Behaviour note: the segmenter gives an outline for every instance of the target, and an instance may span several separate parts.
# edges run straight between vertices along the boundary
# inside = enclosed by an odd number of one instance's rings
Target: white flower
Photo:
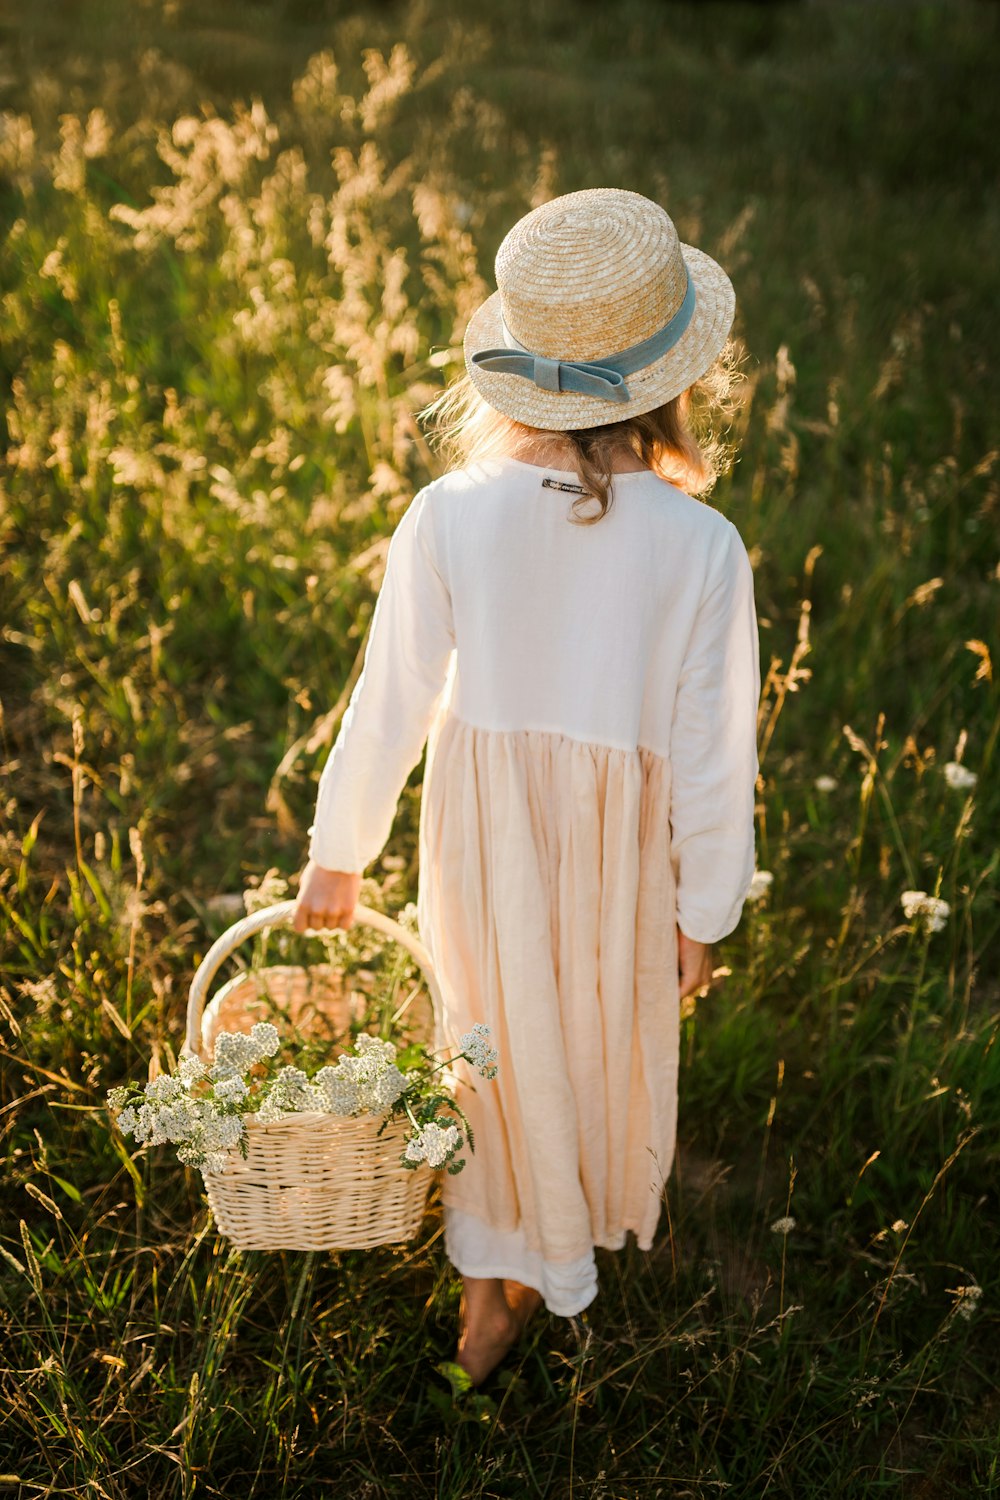
[[[360,1057],[386,1063],[393,1063],[396,1053],[396,1047],[392,1042],[375,1037],[363,1031],[358,1037],[355,1043],[355,1052]]]
[[[814,782],[814,786],[816,790],[822,793],[832,793],[838,786],[836,779],[829,775],[824,774],[817,777]]]
[[[971,1319],[977,1310],[983,1294],[982,1289],[978,1284],[972,1283],[968,1285],[961,1285],[949,1290],[956,1300],[953,1311],[959,1316],[967,1320]]]
[[[179,1078],[168,1074],[162,1074],[146,1083],[144,1087],[144,1092],[150,1102],[158,1104],[167,1104],[186,1096],[184,1086]]]
[[[272,1023],[257,1022],[248,1034],[221,1031],[215,1039],[214,1063],[208,1074],[213,1081],[245,1073],[265,1057],[274,1055],[281,1043],[277,1029]]]
[[[250,914],[286,899],[288,892],[288,882],[281,877],[276,869],[270,869],[264,874],[257,887],[244,891],[243,902],[247,913]]]
[[[260,1057],[273,1056],[277,1051],[280,1044],[279,1034],[276,1027],[270,1022],[257,1022],[251,1029],[249,1037]]]
[[[283,1109],[280,1100],[268,1096],[259,1106],[256,1112],[256,1118],[260,1124],[269,1124],[278,1122],[284,1118],[286,1114],[290,1112]]]
[[[409,901],[397,914],[396,921],[405,929],[415,934],[418,930],[418,908],[415,902]]]
[[[459,1045],[461,1050],[484,1078],[490,1079],[495,1077],[497,1072],[496,1063],[498,1056],[497,1050],[489,1044],[490,1029],[485,1023],[475,1023],[470,1031],[461,1036]]]
[[[407,1080],[394,1062],[396,1049],[393,1043],[362,1033],[355,1042],[355,1055],[342,1055],[335,1066],[326,1066],[317,1072],[313,1081],[321,1104],[314,1106],[339,1115],[350,1115],[366,1112],[372,1114],[385,1113],[407,1088]]]
[[[257,1113],[260,1121],[265,1123],[280,1119],[284,1114],[315,1108],[316,1090],[310,1085],[306,1072],[296,1067],[289,1065],[281,1068],[273,1080]]]
[[[903,892],[900,899],[907,920],[919,919],[927,932],[931,933],[941,930],[945,925],[951,910],[949,903],[939,898],[929,895],[925,892],[912,890]]]
[[[774,880],[773,873],[764,870],[755,870],[747,894],[746,899],[751,902],[760,902],[768,893]]]
[[[182,1059],[178,1071],[178,1076],[185,1087],[190,1088],[193,1083],[205,1077],[209,1070],[207,1064],[199,1057],[191,1055]]]
[[[796,1226],[796,1220],[790,1216],[786,1216],[776,1219],[770,1226],[771,1232],[783,1236],[787,1236]]]
[[[249,1092],[249,1087],[243,1079],[234,1075],[220,1080],[216,1084],[214,1090],[214,1098],[217,1103],[235,1103],[246,1097]]]
[[[340,1058],[337,1066],[328,1065],[318,1071],[314,1077],[314,1083],[323,1102],[320,1107],[326,1112],[338,1115],[352,1115],[360,1112],[359,1093],[357,1083],[352,1074],[338,1065],[345,1060]]]
[[[409,1141],[404,1154],[409,1161],[417,1163],[425,1159],[432,1168],[439,1168],[453,1157],[462,1144],[462,1137],[456,1125],[441,1126],[433,1122],[423,1126]]]
[[[979,776],[960,763],[952,761],[945,764],[943,768],[943,772],[946,783],[952,789],[965,791],[972,790],[977,784]]]
[[[200,1165],[203,1174],[222,1171],[229,1162],[229,1152],[208,1152]]]

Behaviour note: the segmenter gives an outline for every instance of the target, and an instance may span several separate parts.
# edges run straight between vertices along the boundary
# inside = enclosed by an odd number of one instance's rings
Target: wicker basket
[[[204,1174],[207,1197],[218,1231],[240,1249],[355,1249],[408,1240],[420,1229],[433,1174],[425,1163],[413,1171],[399,1165],[408,1126],[394,1119],[379,1136],[381,1116],[340,1117],[313,1111],[297,1112],[272,1123],[260,1124],[253,1113],[244,1117],[250,1146],[246,1160],[235,1150],[224,1170]],[[283,902],[258,911],[233,925],[213,944],[194,976],[189,995],[186,1038],[180,1054],[210,1061],[219,1031],[248,1031],[261,1016],[260,989],[305,1031],[311,1015],[320,1016],[339,1031],[345,1030],[357,1009],[336,968],[321,964],[307,969],[290,965],[259,969],[231,980],[205,1005],[208,989],[221,964],[249,937],[265,929],[289,925],[294,902]],[[354,919],[394,939],[409,951],[424,974],[430,998],[430,1025],[441,1017],[440,993],[427,951],[415,936],[386,915],[358,903]]]

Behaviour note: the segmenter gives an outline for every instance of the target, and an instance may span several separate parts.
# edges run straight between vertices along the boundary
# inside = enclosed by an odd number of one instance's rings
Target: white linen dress
[[[676,925],[692,938],[714,943],[737,925],[754,868],[754,808],[759,661],[752,569],[738,530],[720,513],[647,471],[615,475],[612,510],[593,526],[569,520],[574,474],[506,458],[448,473],[416,494],[391,538],[362,671],[320,781],[309,855],[327,869],[365,873],[388,839],[401,790],[427,744],[419,830],[418,921],[445,999],[437,1041],[450,1047],[476,1022],[486,1022],[499,1053],[498,1078],[488,1082],[459,1062],[460,1095],[477,1144],[461,1173],[442,1177],[446,1250],[455,1268],[468,1275],[511,1277],[540,1290],[551,1313],[574,1316],[597,1295],[594,1246],[621,1248],[630,1229],[643,1250],[651,1248],[674,1155],[679,1041]]]

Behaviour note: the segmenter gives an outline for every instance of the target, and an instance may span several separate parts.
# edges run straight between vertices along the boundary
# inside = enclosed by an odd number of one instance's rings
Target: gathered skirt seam
[[[627,757],[646,755],[669,764],[669,756],[654,747],[639,743],[633,746],[624,746],[581,735],[575,735],[563,729],[528,725],[513,727],[502,727],[478,724],[464,717],[448,707],[445,714],[457,724],[479,734],[498,737],[524,739],[535,737],[563,741],[582,748],[611,753]]]

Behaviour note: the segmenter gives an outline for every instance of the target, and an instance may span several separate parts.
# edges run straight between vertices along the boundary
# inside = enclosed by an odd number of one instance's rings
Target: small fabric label
[[[552,479],[546,476],[542,479],[541,484],[545,487],[564,492],[586,495],[590,493],[585,487]]]

